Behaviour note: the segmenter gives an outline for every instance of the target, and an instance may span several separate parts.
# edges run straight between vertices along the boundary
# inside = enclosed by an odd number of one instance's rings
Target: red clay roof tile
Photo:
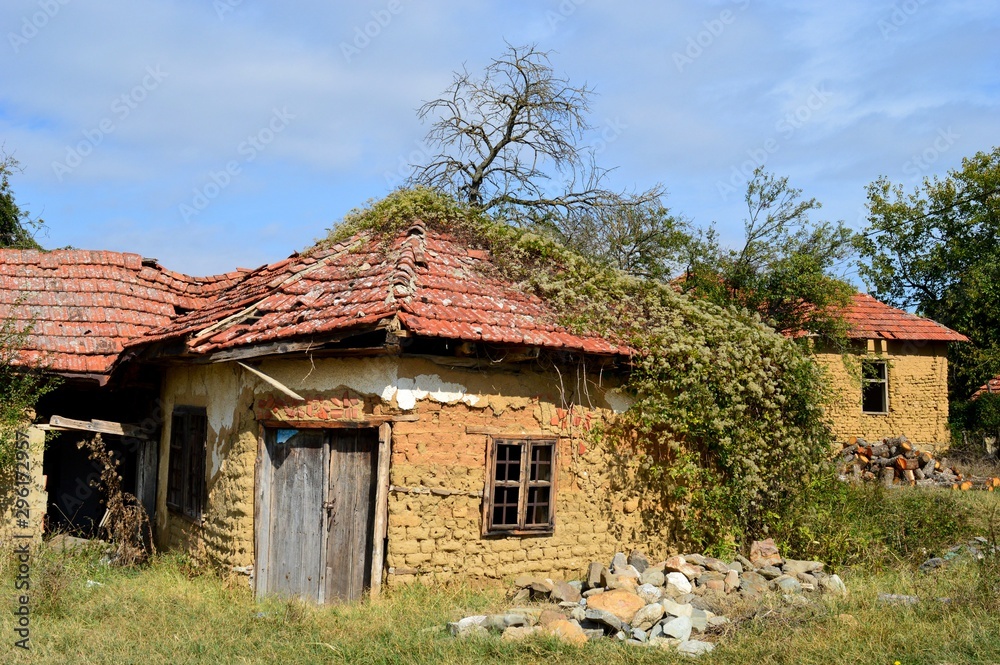
[[[22,325],[33,324],[33,330],[18,358],[23,363],[41,362],[54,372],[107,375],[127,341],[168,323],[176,316],[178,308],[187,310],[199,307],[221,289],[233,283],[235,279],[194,278],[143,263],[142,256],[106,251],[72,250],[43,251],[2,249],[0,253],[0,319],[11,317]]]
[[[984,394],[990,393],[991,394],[1000,393],[1000,375],[999,375],[989,380],[972,395],[971,399],[975,399]]]
[[[403,327],[419,335],[506,344],[522,344],[608,355],[629,352],[626,348],[597,337],[575,335],[557,325],[554,311],[537,297],[523,293],[510,284],[492,277],[487,252],[469,249],[448,234],[426,229],[419,221],[388,244],[364,231],[330,249],[290,258],[254,271],[202,309],[179,316],[170,324],[129,344],[139,344],[186,336],[189,353],[200,354],[250,344],[333,333],[398,318]]]
[[[849,337],[857,339],[873,339],[960,342],[968,341],[967,337],[932,320],[905,312],[885,304],[866,294],[858,293],[853,296],[852,302],[844,313],[848,328]]]

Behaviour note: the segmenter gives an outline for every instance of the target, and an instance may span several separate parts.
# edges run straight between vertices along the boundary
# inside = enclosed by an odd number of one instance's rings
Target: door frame
[[[259,599],[268,593],[265,584],[269,562],[271,503],[272,488],[271,483],[273,469],[266,445],[266,430],[276,428],[298,429],[378,429],[378,444],[373,452],[377,457],[376,466],[377,474],[374,480],[376,484],[374,526],[371,546],[372,550],[371,585],[368,591],[369,597],[376,597],[380,594],[385,561],[388,518],[388,503],[391,450],[391,425],[385,422],[327,421],[285,423],[281,421],[262,421],[259,425],[258,444],[254,483],[254,595]],[[318,603],[326,603],[326,560],[320,571],[320,587]],[[329,441],[325,441],[323,458],[326,478],[325,486],[329,487],[330,459]],[[328,530],[324,528],[322,536],[324,558],[328,550]]]

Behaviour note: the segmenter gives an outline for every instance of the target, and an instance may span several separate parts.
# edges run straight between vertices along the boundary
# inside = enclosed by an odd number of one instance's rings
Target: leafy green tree
[[[694,230],[685,249],[687,268],[681,284],[682,290],[724,306],[733,306],[760,313],[764,321],[781,333],[809,332],[833,340],[843,338],[844,326],[840,312],[849,303],[854,288],[832,275],[853,253],[853,234],[842,222],[812,221],[809,214],[822,206],[816,199],[803,199],[801,190],[790,186],[787,177],[779,178],[758,167],[748,184],[746,194],[747,216],[744,221],[745,239],[741,249],[728,249],[721,246],[714,228]]]
[[[962,168],[950,171],[947,176],[928,178],[910,194],[901,186],[881,177],[868,186],[869,227],[857,242],[862,256],[861,273],[876,297],[901,308],[912,309],[968,336],[972,344],[955,344],[950,348],[952,399],[965,399],[987,379],[1000,373],[1000,147],[988,152],[980,152],[962,161]]]
[[[20,171],[20,163],[12,156],[3,154],[0,158],[0,248],[37,249],[41,248],[34,238],[35,233],[43,226],[42,220],[31,217],[28,211],[22,209],[16,204],[9,180],[10,176],[15,172]]]

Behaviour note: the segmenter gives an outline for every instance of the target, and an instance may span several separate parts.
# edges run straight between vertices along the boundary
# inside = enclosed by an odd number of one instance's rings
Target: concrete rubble
[[[524,575],[515,579],[514,607],[501,614],[469,616],[448,625],[454,636],[502,634],[504,640],[517,640],[533,635],[549,635],[577,644],[600,639],[616,639],[639,647],[669,649],[694,657],[711,651],[719,634],[731,623],[730,619],[711,610],[725,607],[728,600],[762,601],[768,596],[777,596],[792,604],[808,603],[808,597],[821,595],[844,596],[849,592],[838,575],[826,573],[822,562],[783,559],[771,539],[753,543],[749,558],[738,556],[729,562],[697,554],[679,555],[652,564],[642,552],[616,553],[609,565],[591,562],[582,581],[553,580]]]

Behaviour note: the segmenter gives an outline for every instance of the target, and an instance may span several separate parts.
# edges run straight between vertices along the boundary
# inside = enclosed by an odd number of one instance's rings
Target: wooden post
[[[391,439],[392,428],[387,422],[379,426],[379,439],[377,467],[375,510],[375,517],[373,533],[373,546],[371,580],[371,598],[377,597],[380,592],[386,552],[385,548],[387,532],[388,512],[388,500],[390,473]]]

